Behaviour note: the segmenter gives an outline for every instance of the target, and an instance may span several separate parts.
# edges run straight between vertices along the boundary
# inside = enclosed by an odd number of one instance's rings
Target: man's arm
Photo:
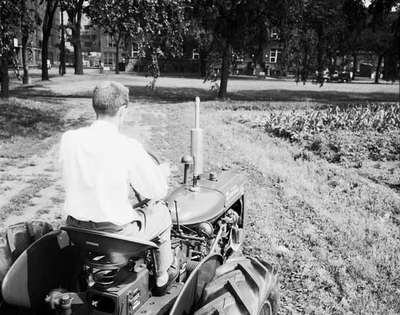
[[[167,173],[165,169],[165,164],[159,165],[155,163],[155,162],[145,150],[142,145],[135,141],[131,147],[132,153],[131,151],[132,161],[128,160],[130,172],[129,173],[129,179],[130,183],[138,193],[144,197],[144,198],[158,200],[163,198],[166,196],[168,189],[167,177],[168,177]]]

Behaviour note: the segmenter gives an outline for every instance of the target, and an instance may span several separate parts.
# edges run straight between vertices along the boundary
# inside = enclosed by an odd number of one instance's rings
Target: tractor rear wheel
[[[217,314],[226,314],[233,315],[237,314],[260,315],[276,315],[278,310],[278,286],[277,273],[271,265],[259,259],[250,257],[240,257],[229,259],[217,269],[213,280],[205,286],[202,296],[200,307],[194,314],[196,315]]]

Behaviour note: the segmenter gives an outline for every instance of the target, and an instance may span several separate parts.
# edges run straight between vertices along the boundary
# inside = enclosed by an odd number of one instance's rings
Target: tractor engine
[[[199,98],[196,98],[195,109],[195,127],[191,131],[191,155],[186,155],[181,159],[184,166],[184,174],[183,185],[171,193],[166,200],[171,213],[173,225],[172,235],[174,248],[180,246],[189,264],[189,269],[206,256],[212,253],[229,254],[229,251],[237,251],[241,241],[242,229],[244,224],[245,210],[244,192],[245,178],[241,175],[224,167],[219,174],[212,172],[207,175],[203,175],[202,138],[202,131],[199,120],[200,110]],[[192,183],[188,182],[188,174],[191,168],[193,174]]]
[[[183,186],[174,191],[169,197],[167,202],[170,209],[173,223],[173,228],[172,232],[173,240],[173,246],[181,245],[188,260],[195,261],[199,261],[212,252],[216,253],[227,254],[229,250],[237,251],[237,246],[241,241],[241,233],[244,223],[244,214],[245,210],[244,195],[244,187],[245,181],[243,177],[231,171],[223,171],[218,177],[212,173],[208,179],[201,179],[196,182],[196,190],[192,190],[193,186]]]

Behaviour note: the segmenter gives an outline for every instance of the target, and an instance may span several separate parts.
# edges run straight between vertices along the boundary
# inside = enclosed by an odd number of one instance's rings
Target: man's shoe
[[[168,274],[168,279],[167,283],[160,287],[156,286],[155,285],[154,292],[153,292],[155,296],[160,296],[164,295],[167,291],[171,284],[177,280],[179,274],[179,270],[178,266],[172,265],[168,268],[167,272]]]

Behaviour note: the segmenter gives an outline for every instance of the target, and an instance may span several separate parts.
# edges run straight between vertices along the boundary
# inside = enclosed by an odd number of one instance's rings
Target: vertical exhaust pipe
[[[203,172],[203,131],[200,127],[200,98],[197,96],[195,99],[195,125],[193,129],[191,129],[191,154],[193,158],[193,186],[196,186],[198,180]]]

